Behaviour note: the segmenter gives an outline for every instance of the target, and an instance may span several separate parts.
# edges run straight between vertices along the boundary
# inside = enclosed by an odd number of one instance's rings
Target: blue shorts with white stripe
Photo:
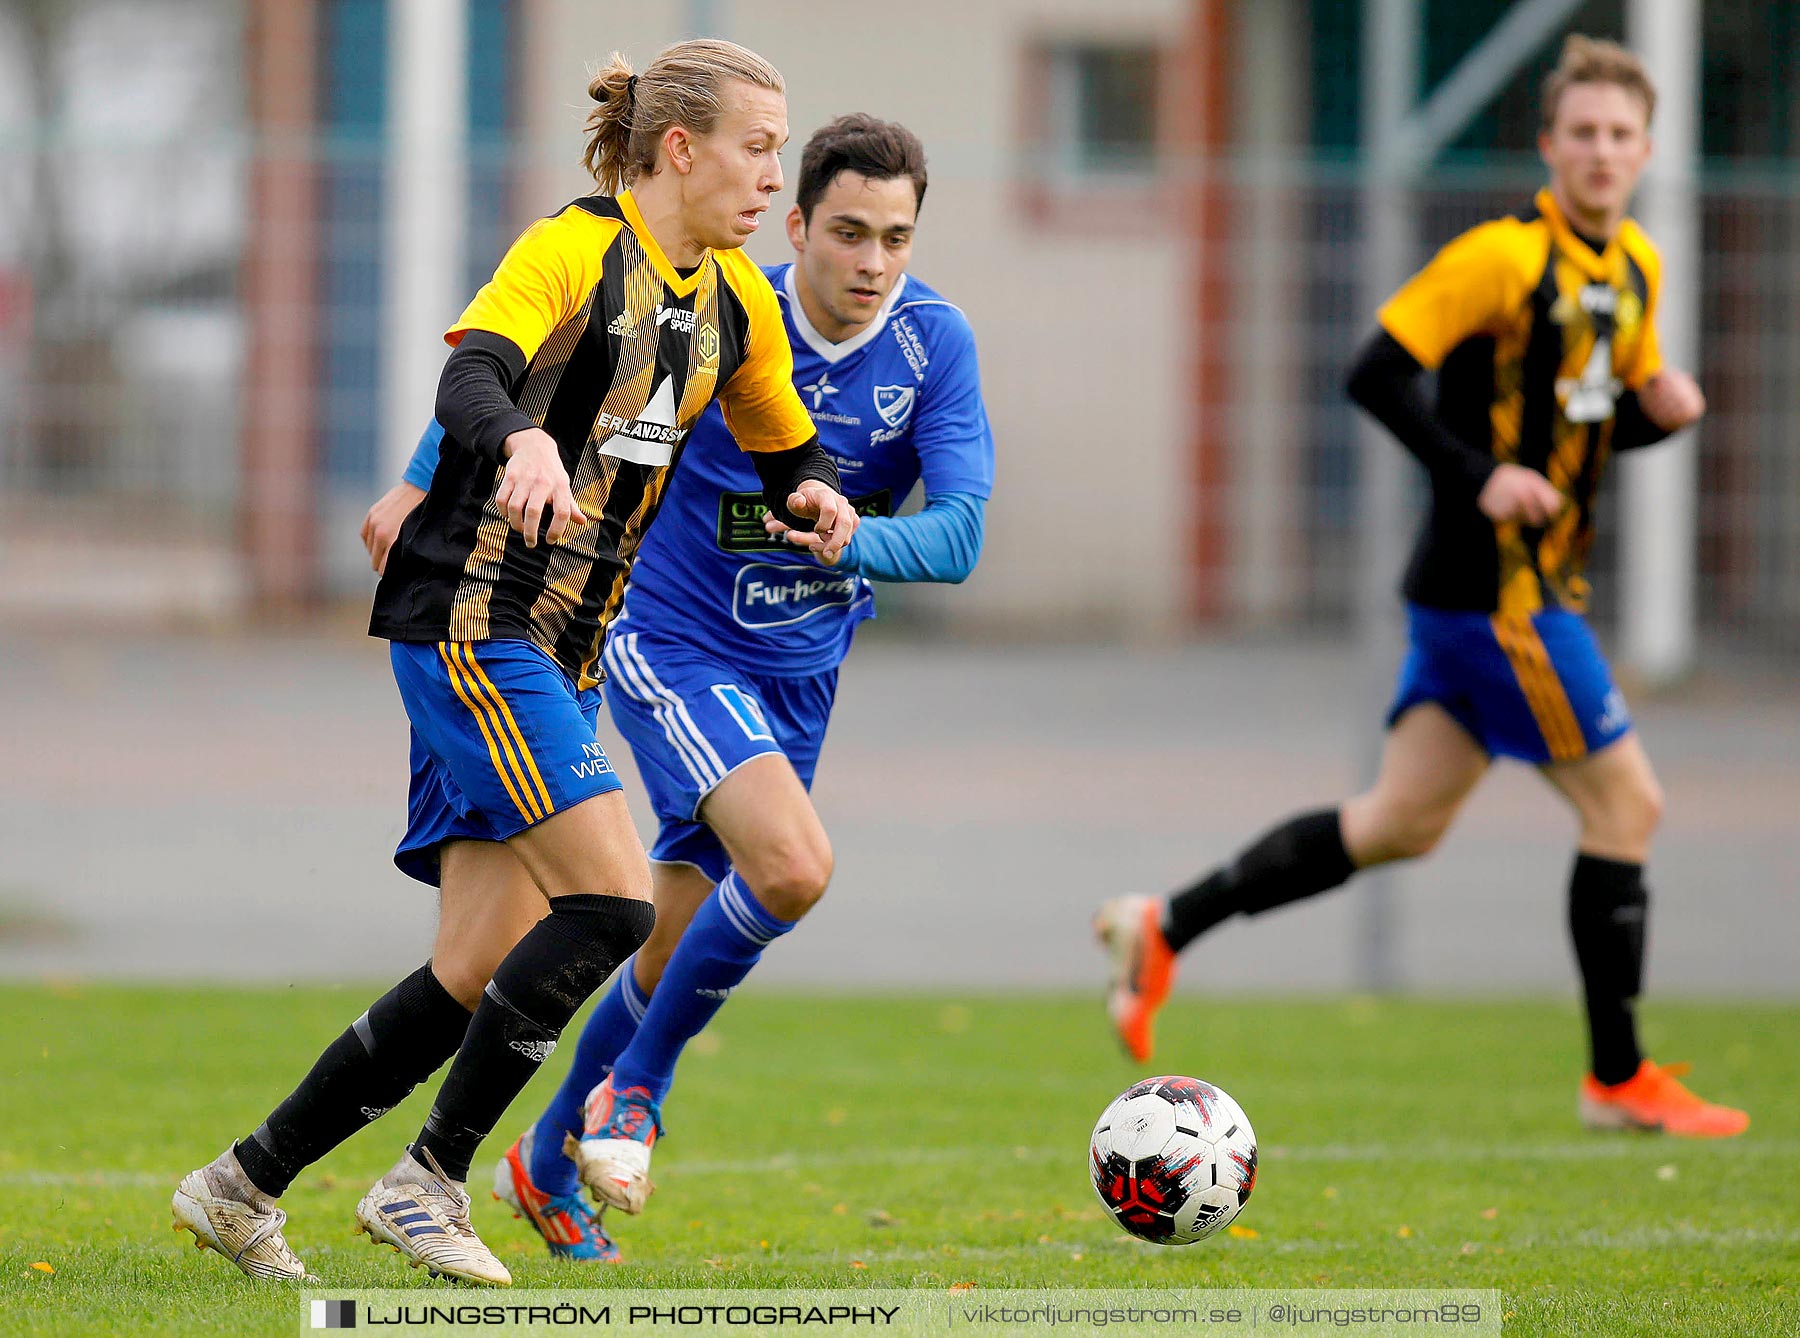
[[[723,878],[730,862],[722,846],[698,816],[704,799],[733,771],[757,756],[776,752],[787,756],[803,784],[810,788],[835,696],[837,669],[813,676],[788,677],[750,674],[699,647],[680,640],[637,631],[627,622],[616,627],[608,638],[603,659],[608,679],[607,705],[615,725],[630,746],[661,826],[649,856],[654,862],[694,864],[716,882]]]

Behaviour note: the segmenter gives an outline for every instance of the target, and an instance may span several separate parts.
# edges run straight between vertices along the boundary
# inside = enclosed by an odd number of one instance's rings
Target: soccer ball
[[[1251,1126],[1239,1105],[1221,1089],[1192,1077],[1160,1076],[1137,1081],[1106,1108],[1096,1125],[1091,1138],[1090,1171],[1094,1188],[1111,1216],[1125,1231],[1156,1244],[1190,1244],[1220,1231],[1238,1215],[1255,1186],[1258,1149]]]

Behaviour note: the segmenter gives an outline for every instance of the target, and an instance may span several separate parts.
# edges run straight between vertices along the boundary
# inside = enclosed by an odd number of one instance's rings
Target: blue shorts
[[[1608,746],[1631,731],[1633,722],[1588,623],[1581,615],[1560,609],[1545,610],[1526,618],[1408,605],[1409,648],[1387,718],[1390,727],[1411,707],[1429,701],[1443,707],[1492,756],[1510,756],[1537,765],[1578,760]]]
[[[719,840],[697,816],[703,801],[729,774],[758,755],[785,754],[804,785],[810,789],[835,695],[837,669],[813,676],[787,677],[748,674],[693,645],[621,628],[608,637],[603,658],[609,683],[608,705],[613,721],[631,748],[661,827],[649,855],[653,862],[692,864],[716,882],[725,876],[730,860]]]
[[[391,643],[391,664],[411,726],[411,775],[408,828],[393,858],[403,873],[433,885],[439,883],[439,846],[460,839],[502,841],[586,799],[620,789],[622,785],[594,734],[602,696],[597,688],[578,690],[569,675],[537,645],[525,640],[504,639],[473,642]]]

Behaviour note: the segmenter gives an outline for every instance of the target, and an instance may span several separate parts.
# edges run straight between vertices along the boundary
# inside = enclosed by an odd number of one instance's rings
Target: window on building
[[[1054,44],[1045,51],[1045,165],[1058,177],[1146,177],[1154,171],[1157,155],[1158,58],[1156,48],[1148,43],[1137,44],[1079,41]]]

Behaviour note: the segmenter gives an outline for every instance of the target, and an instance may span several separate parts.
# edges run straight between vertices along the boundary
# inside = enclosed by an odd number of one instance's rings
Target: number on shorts
[[[775,742],[761,707],[757,700],[733,684],[714,684],[711,691],[734,717],[749,739]]]

